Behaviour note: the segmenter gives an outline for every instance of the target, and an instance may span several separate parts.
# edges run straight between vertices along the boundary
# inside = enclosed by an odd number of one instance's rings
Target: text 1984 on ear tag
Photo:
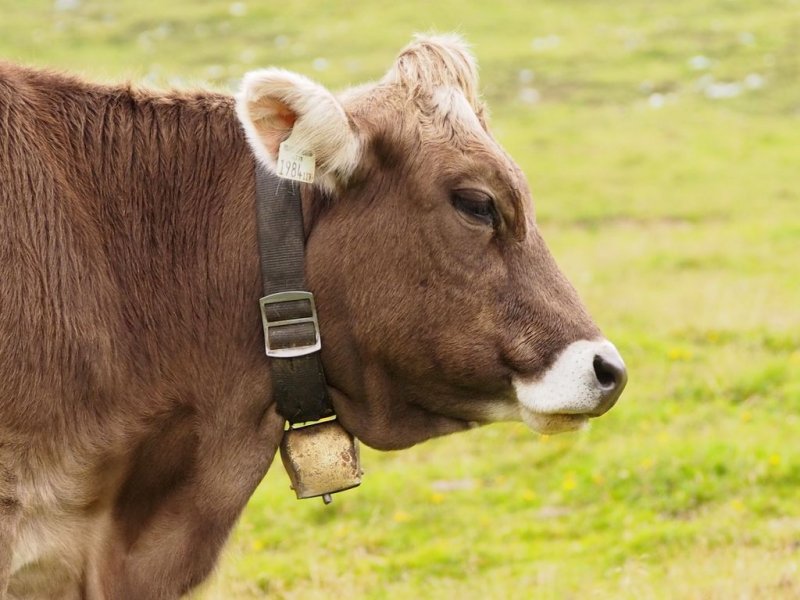
[[[315,167],[315,158],[312,152],[298,150],[289,145],[289,139],[280,144],[279,149],[277,165],[277,173],[280,177],[307,183],[312,183],[314,179]]]

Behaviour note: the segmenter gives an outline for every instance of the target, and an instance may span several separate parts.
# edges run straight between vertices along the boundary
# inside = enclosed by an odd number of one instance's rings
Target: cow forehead
[[[526,228],[526,213],[533,210],[530,204],[530,194],[524,175],[516,164],[489,132],[483,117],[484,111],[483,106],[474,107],[469,101],[463,91],[455,87],[444,86],[435,89],[431,95],[432,112],[435,116],[432,125],[436,130],[435,134],[442,137],[463,156],[468,157],[467,164],[479,169],[484,178],[496,188],[492,190],[498,195],[498,201],[508,203],[514,215],[514,227],[516,236],[524,235]]]
[[[381,140],[380,147],[398,158],[397,163],[413,164],[423,168],[435,163],[440,172],[447,172],[452,180],[474,181],[489,187],[499,203],[507,205],[502,213],[513,216],[511,222],[514,238],[524,237],[529,226],[528,221],[533,215],[529,189],[521,170],[490,133],[484,118],[485,109],[479,101],[470,99],[459,86],[444,84],[428,88],[412,87],[382,83],[350,88],[339,96],[348,111],[359,115],[367,130],[363,132],[367,137]],[[431,152],[436,156],[437,160],[430,160]]]
[[[422,118],[422,127],[431,131],[425,132],[433,139],[443,139],[448,146],[452,146],[471,160],[479,162],[485,167],[485,171],[492,173],[494,179],[505,181],[523,194],[527,192],[524,177],[514,161],[491,135],[484,119],[484,106],[474,107],[459,88],[451,87],[438,87],[431,94],[430,111],[422,111],[432,115],[432,118]]]
[[[492,171],[496,178],[519,180],[521,173],[515,163],[491,135],[485,122],[483,105],[471,103],[460,87],[443,85],[425,91],[418,89],[410,93],[406,89],[376,90],[377,104],[370,103],[369,111],[381,113],[378,129],[403,146],[421,147],[430,144],[438,145],[441,151],[451,150],[450,160],[460,162],[464,166],[479,163],[484,167],[483,171]]]

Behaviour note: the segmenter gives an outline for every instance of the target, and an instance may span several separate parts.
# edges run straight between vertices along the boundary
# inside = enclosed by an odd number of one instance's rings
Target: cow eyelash
[[[486,193],[476,190],[457,190],[452,193],[451,203],[458,211],[470,218],[484,225],[491,226],[495,226],[498,220],[498,216],[493,199]]]

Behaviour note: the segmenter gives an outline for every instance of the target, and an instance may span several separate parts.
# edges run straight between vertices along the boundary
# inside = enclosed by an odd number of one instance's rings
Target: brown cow
[[[536,228],[529,190],[519,169],[491,137],[478,93],[475,62],[458,38],[433,36],[412,42],[381,81],[335,95],[302,76],[274,68],[247,75],[239,99],[205,91],[160,93],[90,84],[60,75],[0,64],[0,570],[0,590],[13,598],[174,598],[207,577],[233,524],[272,461],[284,427],[272,404],[258,308],[260,281],[254,217],[254,158],[274,166],[278,144],[287,137],[317,155],[317,179],[302,192],[307,244],[307,280],[317,299],[323,338],[322,356],[336,410],[346,428],[372,447],[400,448],[484,422],[520,419],[542,432],[572,429],[611,408],[625,383],[624,365],[614,347],[603,338],[551,257]]]

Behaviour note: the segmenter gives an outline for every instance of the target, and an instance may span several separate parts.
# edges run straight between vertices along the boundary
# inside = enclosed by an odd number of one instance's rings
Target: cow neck
[[[304,271],[305,255],[305,241],[299,183],[273,174],[256,162],[256,199],[259,249],[264,298],[259,299],[264,330],[266,351],[269,358],[273,398],[277,405],[277,411],[292,426],[312,422],[335,415],[326,383],[320,354],[321,344],[317,315],[313,297],[306,287]]]

